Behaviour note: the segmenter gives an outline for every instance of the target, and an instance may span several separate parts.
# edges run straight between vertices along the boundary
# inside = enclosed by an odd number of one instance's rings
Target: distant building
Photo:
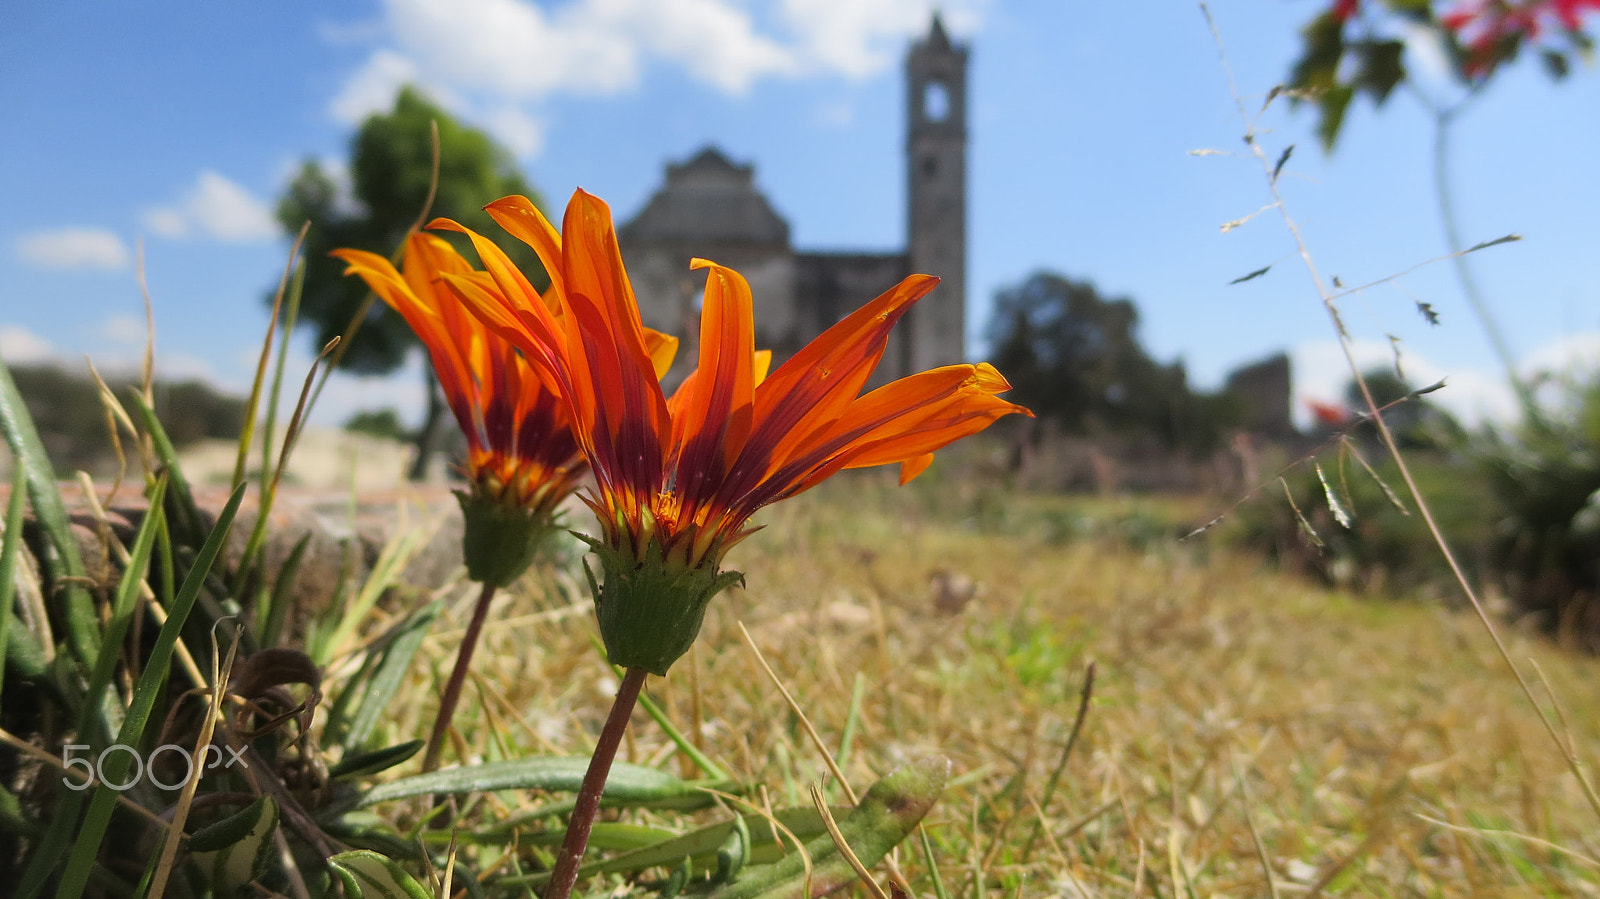
[[[686,161],[666,165],[666,182],[635,217],[619,227],[619,241],[646,325],[685,337],[689,350],[698,332],[698,305],[706,275],[688,270],[691,257],[700,256],[734,268],[749,280],[754,298],[757,347],[774,349],[777,363],[853,310],[915,272],[940,276],[941,284],[906,315],[896,327],[875,382],[965,360],[966,173],[967,47],[952,42],[936,14],[926,37],[913,44],[906,57],[907,117],[907,248],[901,253],[807,252],[792,248],[788,223],[756,187],[753,164],[736,164],[715,147],[708,146]],[[680,351],[680,374],[693,364],[691,355]]]

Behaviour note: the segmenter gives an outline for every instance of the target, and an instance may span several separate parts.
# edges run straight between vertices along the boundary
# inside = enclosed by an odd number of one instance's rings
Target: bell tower
[[[907,369],[909,373],[965,361],[965,331],[967,46],[953,44],[936,12],[927,36],[913,44],[906,58],[907,110],[907,253],[910,272],[933,274],[943,279],[935,290],[912,308],[903,323]]]

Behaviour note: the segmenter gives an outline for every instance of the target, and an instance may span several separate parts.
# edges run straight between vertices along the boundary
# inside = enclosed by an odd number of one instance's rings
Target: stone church
[[[637,215],[619,227],[619,242],[646,325],[685,337],[678,374],[692,366],[705,273],[689,271],[689,259],[700,255],[736,269],[749,280],[753,294],[757,347],[774,350],[774,366],[835,322],[914,272],[938,275],[942,283],[898,322],[873,384],[922,370],[965,360],[967,47],[953,42],[935,13],[928,33],[910,47],[905,60],[906,98],[907,244],[902,253],[807,252],[791,246],[789,224],[755,185],[754,165],[736,163],[710,145],[688,160],[666,165],[666,181]]]

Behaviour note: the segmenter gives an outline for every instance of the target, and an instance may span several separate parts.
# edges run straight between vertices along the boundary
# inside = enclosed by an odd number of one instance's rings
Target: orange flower
[[[597,546],[607,582],[596,603],[612,661],[661,673],[694,639],[705,600],[739,575],[717,572],[725,551],[753,531],[747,521],[760,507],[804,491],[842,469],[900,462],[902,484],[927,468],[932,452],[1013,412],[1032,414],[995,396],[1011,387],[990,364],[953,365],[924,372],[859,395],[884,353],[890,329],[912,304],[933,289],[938,279],[916,274],[833,326],[767,377],[767,355],[755,352],[750,286],[736,271],[697,258],[691,267],[709,270],[700,319],[699,366],[668,401],[664,394],[617,245],[609,210],[602,201],[580,190],[569,204],[560,235],[526,198],[510,196],[487,207],[497,222],[539,252],[563,315],[553,315],[490,240],[471,235],[499,289],[494,292],[469,279],[447,276],[446,280],[483,320],[547,369],[570,401],[575,433],[596,477],[603,539]],[[612,639],[618,629],[644,633],[661,651],[634,650],[631,639]],[[671,607],[694,606],[686,621]],[[467,231],[451,221],[433,225]]]
[[[436,235],[414,234],[407,241],[402,273],[382,256],[356,249],[340,249],[331,254],[349,264],[346,274],[359,274],[379,297],[401,314],[427,348],[439,383],[469,445],[465,466],[470,490],[460,495],[468,530],[464,546],[470,575],[476,580],[502,587],[525,569],[561,501],[572,492],[586,465],[558,392],[510,345],[466,311],[441,279],[445,276],[494,285],[487,274],[477,271],[445,241]]]

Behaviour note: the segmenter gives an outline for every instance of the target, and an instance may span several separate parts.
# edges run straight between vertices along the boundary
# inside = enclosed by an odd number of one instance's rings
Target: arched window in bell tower
[[[948,88],[943,81],[935,79],[928,82],[924,87],[923,100],[923,116],[926,121],[933,122],[944,122],[949,118],[951,111],[951,96]]]

